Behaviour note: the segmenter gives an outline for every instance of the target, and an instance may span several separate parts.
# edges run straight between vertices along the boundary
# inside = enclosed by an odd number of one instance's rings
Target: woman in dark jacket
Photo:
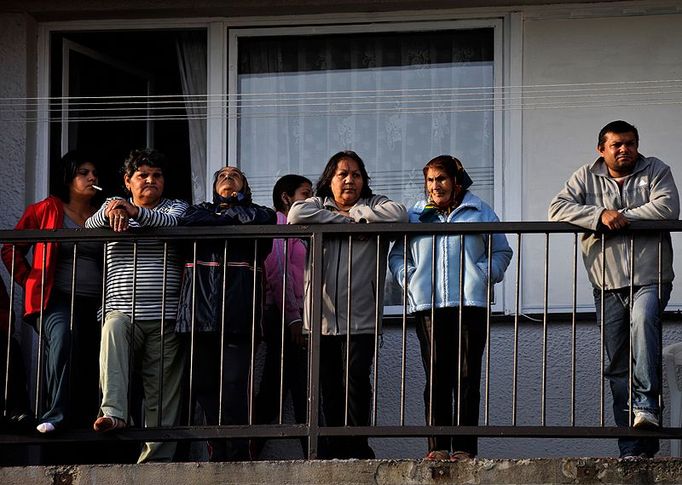
[[[263,263],[271,249],[271,241],[246,239],[229,239],[225,248],[225,240],[214,239],[196,242],[196,257],[189,258],[184,270],[176,332],[193,338],[192,361],[192,392],[203,409],[208,425],[221,424],[225,425],[246,424],[248,420],[248,381],[252,336],[260,334],[261,309],[263,289]],[[219,226],[253,224],[276,224],[276,216],[273,210],[253,203],[247,179],[238,168],[227,166],[214,174],[213,201],[192,206],[181,220],[179,225],[194,226]],[[211,441],[210,461],[248,460],[248,442],[242,439]],[[220,403],[221,362],[222,366],[222,407]],[[227,265],[223,260],[227,253]],[[254,293],[254,269],[256,289]]]

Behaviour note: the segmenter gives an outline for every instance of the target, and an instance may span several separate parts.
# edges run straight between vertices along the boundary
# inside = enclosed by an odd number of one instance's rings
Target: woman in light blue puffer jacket
[[[414,314],[426,377],[424,396],[427,425],[477,425],[480,399],[481,360],[485,344],[488,289],[488,234],[468,234],[464,236],[464,287],[462,295],[461,396],[460,415],[457,423],[457,391],[459,372],[458,353],[460,289],[460,255],[461,235],[436,236],[435,246],[436,258],[432,258],[433,238],[429,235],[411,237],[408,241],[406,267],[402,240],[395,244],[389,256],[390,271],[402,287],[407,272],[409,311]],[[423,170],[427,200],[418,202],[408,213],[410,222],[419,223],[499,222],[498,218],[492,209],[478,197],[466,189],[473,183],[458,159],[443,154],[428,162]],[[477,438],[472,436],[435,436],[429,438],[429,451],[426,458],[433,460],[454,460],[474,457],[477,453]],[[504,234],[493,234],[490,283],[494,284],[501,281],[513,255]],[[435,267],[435,289],[432,289],[432,271]],[[432,299],[435,303],[435,310],[431,309]],[[433,331],[433,353],[431,347]],[[431,361],[434,367],[431,373]]]

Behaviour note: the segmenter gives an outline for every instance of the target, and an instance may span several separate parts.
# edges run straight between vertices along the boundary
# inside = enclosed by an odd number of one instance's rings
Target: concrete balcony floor
[[[487,484],[592,484],[675,484],[682,483],[682,460],[669,458],[624,460],[609,458],[538,458],[521,460],[481,459],[458,462],[430,462],[419,460],[377,460],[271,461],[221,463],[179,463],[132,465],[92,465],[12,467],[0,468],[0,483],[8,485],[42,484],[49,485],[59,484],[78,485],[82,484],[115,485],[139,484],[164,485],[185,483],[200,484],[275,484],[290,485],[325,484],[436,484],[456,483]]]

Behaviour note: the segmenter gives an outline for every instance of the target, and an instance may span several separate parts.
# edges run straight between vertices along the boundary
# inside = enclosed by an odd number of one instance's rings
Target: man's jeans
[[[604,291],[604,334],[606,351],[609,359],[609,364],[605,371],[605,376],[609,379],[613,400],[614,418],[618,426],[630,426],[628,386],[629,374],[630,340],[632,343],[632,409],[647,410],[656,415],[660,412],[658,398],[661,387],[659,370],[661,365],[660,358],[661,316],[671,294],[672,284],[668,283],[661,285],[661,298],[659,302],[659,292],[657,284],[635,287],[633,291],[632,313],[630,313],[630,288]],[[618,439],[621,456],[645,454],[652,456],[659,450],[658,439]],[[598,323],[601,318],[601,290],[593,289]]]

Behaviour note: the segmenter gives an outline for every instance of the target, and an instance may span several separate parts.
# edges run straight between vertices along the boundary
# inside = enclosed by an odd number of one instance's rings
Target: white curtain
[[[188,117],[192,180],[192,197],[194,204],[210,199],[210,194],[205,194],[206,168],[206,128],[207,58],[206,33],[202,31],[179,32],[176,45],[178,62],[186,111]]]
[[[271,188],[278,176],[288,173],[300,173],[316,181],[330,156],[339,151],[349,149],[356,151],[366,163],[373,191],[410,205],[423,195],[422,168],[429,159],[442,154],[451,154],[461,159],[474,181],[473,191],[491,203],[493,198],[493,113],[491,97],[493,83],[492,28],[461,31],[301,37],[251,38],[239,40],[239,163],[246,172],[258,203],[270,205]]]

